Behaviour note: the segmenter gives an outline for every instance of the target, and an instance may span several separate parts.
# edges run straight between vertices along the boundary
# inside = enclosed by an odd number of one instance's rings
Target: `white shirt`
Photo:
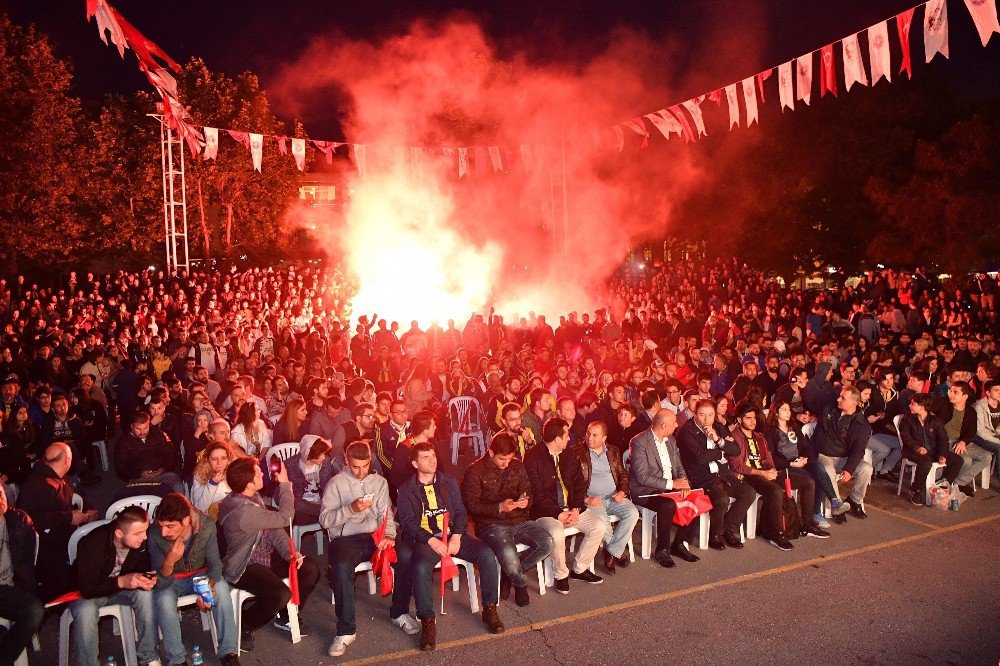
[[[666,484],[666,490],[673,490],[672,466],[667,445],[668,438],[659,439],[654,433],[653,437],[663,472],[663,477]]]

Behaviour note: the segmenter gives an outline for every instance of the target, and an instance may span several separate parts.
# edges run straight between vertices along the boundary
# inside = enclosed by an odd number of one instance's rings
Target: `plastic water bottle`
[[[117,666],[117,662],[115,657],[112,655],[108,655],[105,661],[105,666]]]
[[[192,666],[202,666],[204,663],[204,659],[203,654],[199,645],[195,645],[192,652],[191,662]]]

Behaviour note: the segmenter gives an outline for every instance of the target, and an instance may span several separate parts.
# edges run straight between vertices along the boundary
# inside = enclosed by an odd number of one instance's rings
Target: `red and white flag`
[[[941,53],[945,58],[949,58],[947,5],[946,0],[929,0],[925,5],[924,28],[925,62],[929,63],[937,53]]]
[[[293,138],[291,141],[291,151],[296,163],[296,165],[299,171],[304,171],[306,152],[306,147],[304,139]]]
[[[729,129],[731,130],[735,124],[735,126],[740,126],[739,111],[739,107],[737,95],[737,84],[733,83],[725,87],[725,93],[728,106],[730,122]]]
[[[758,73],[756,76],[761,104],[765,103],[765,98],[764,81],[770,77],[773,71],[774,70],[770,68],[763,72]]]
[[[353,144],[353,154],[355,162],[359,175],[363,176],[367,174],[367,146],[362,144]]]
[[[758,122],[758,111],[754,77],[743,79],[742,86],[746,111],[746,127]]]
[[[218,147],[218,129],[211,127],[204,127],[205,147],[203,154],[203,158],[206,160],[210,159],[214,161],[217,157]]]
[[[324,153],[327,164],[332,165],[333,163],[333,153],[337,145],[340,145],[331,141],[321,140],[313,140],[312,142],[317,149]]]
[[[848,92],[855,82],[868,86],[868,81],[863,61],[858,42],[857,34],[843,38],[842,42],[844,65],[845,87]]]
[[[902,74],[905,70],[907,74],[908,78],[912,78],[912,73],[909,38],[910,30],[915,9],[914,7],[896,15],[897,29],[902,51],[901,67],[898,73]]]
[[[792,62],[787,62],[778,66],[779,96],[780,107],[783,113],[785,107],[794,110],[794,96],[792,78]]]
[[[827,91],[831,92],[835,97],[837,93],[836,73],[833,50],[833,43],[821,48],[821,75],[820,79],[821,97],[825,95]]]
[[[612,129],[614,133],[616,145],[619,152],[623,151],[624,147],[624,136],[621,125],[617,124],[612,126]]]
[[[249,133],[249,139],[250,149],[254,168],[257,172],[261,172],[262,161],[263,137],[261,134]]]
[[[503,167],[501,159],[500,149],[496,146],[490,146],[488,149],[489,156],[495,173],[503,171]]]
[[[469,173],[469,164],[468,147],[458,147],[458,169],[459,179]]]
[[[288,152],[287,143],[287,137],[282,136],[275,137],[278,148],[279,154],[283,156],[287,156]]]
[[[704,95],[694,99],[682,102],[682,106],[690,113],[692,117],[699,136],[703,135],[707,136],[707,132],[704,121],[702,112],[700,106],[705,99]]]
[[[1000,33],[1000,23],[998,23],[998,17],[996,4],[996,0],[965,0],[965,3],[975,24],[982,43],[985,48],[994,32]]]
[[[666,112],[670,113],[680,124],[682,128],[682,134],[685,139],[685,143],[695,141],[697,137],[692,129],[691,125],[686,116],[679,105],[674,105],[667,108]]]
[[[888,34],[888,27],[885,21],[872,26],[868,29],[869,55],[871,69],[872,87],[883,77],[891,83],[891,64]]]
[[[683,135],[683,129],[679,122],[665,109],[655,113],[647,114],[645,117],[663,134],[664,138],[669,140],[671,134]]]
[[[630,129],[643,136],[642,147],[644,148],[648,147],[649,132],[646,128],[642,118],[636,118],[631,120],[625,121],[621,124]]]
[[[796,58],[796,81],[797,99],[802,101],[808,105],[810,105],[812,80],[813,75],[812,72],[812,52]]]

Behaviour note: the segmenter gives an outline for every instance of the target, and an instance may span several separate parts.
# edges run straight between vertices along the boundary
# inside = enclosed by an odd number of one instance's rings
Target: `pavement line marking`
[[[833,554],[816,557],[803,561],[780,566],[639,599],[631,600],[574,614],[554,618],[512,628],[501,634],[481,634],[438,644],[436,652],[443,650],[526,633],[636,607],[669,600],[696,593],[737,585],[773,575],[833,561],[926,539],[935,536],[1000,520],[999,514],[948,526],[933,526],[932,530]],[[434,654],[414,648],[393,653],[387,653],[348,661],[343,663],[357,666],[416,656]]]
[[[865,508],[871,508],[893,517],[919,525],[935,530],[939,528],[940,526],[913,518],[894,511],[889,510],[869,503]]]

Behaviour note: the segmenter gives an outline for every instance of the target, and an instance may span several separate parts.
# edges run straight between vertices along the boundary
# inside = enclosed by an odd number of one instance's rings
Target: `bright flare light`
[[[356,181],[347,217],[345,246],[349,268],[359,279],[360,291],[353,300],[353,316],[378,314],[380,318],[400,322],[403,331],[413,319],[425,326],[432,322],[453,319],[460,328],[472,312],[481,310],[489,301],[492,288],[498,275],[502,253],[498,245],[475,246],[462,237],[449,222],[454,212],[452,199],[437,182],[398,173],[378,175],[370,174]]]

